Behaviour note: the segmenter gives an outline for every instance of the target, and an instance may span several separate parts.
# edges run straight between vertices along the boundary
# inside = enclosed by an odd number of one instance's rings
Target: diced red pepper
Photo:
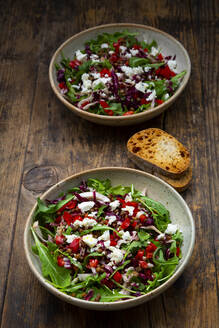
[[[123,116],[127,116],[135,114],[134,113],[134,111],[127,111],[129,112],[125,112],[123,115]]]
[[[148,265],[147,262],[143,261],[139,261],[139,264],[141,268],[146,269]]]
[[[172,71],[170,69],[168,65],[164,66],[166,67],[161,67],[156,70],[156,74],[160,76],[167,78],[165,79],[170,79],[170,78],[175,76],[176,74]]]
[[[133,44],[133,48],[136,50],[138,50],[142,47],[141,46],[136,44],[134,46]]]
[[[117,271],[113,276],[113,278],[116,282],[120,282],[122,279],[122,275]]]
[[[58,266],[59,266],[63,267],[65,263],[63,258],[60,256],[57,257],[57,262]]]
[[[111,110],[109,110],[105,109],[104,111],[107,115],[112,116],[114,115],[114,112]]]
[[[139,218],[142,224],[147,218],[146,215],[142,214]]]
[[[142,260],[143,256],[144,256],[144,250],[140,249],[139,249],[135,257],[137,260]]]
[[[71,243],[69,246],[69,247],[72,251],[73,253],[77,253],[79,249],[79,246],[80,238],[75,238]]]
[[[137,208],[138,207],[138,203],[137,202],[133,202],[130,201],[126,202],[127,207],[128,206],[131,206]]]
[[[65,209],[72,209],[76,207],[77,203],[77,201],[76,200],[72,200],[68,202],[59,209],[58,212],[61,212]]]
[[[118,57],[117,57],[116,53],[113,53],[109,59],[110,62],[113,63],[117,61],[118,61]]]
[[[99,102],[102,108],[104,108],[104,109],[109,107],[108,103],[102,100],[99,101],[101,102]]]
[[[118,53],[119,51],[120,43],[118,42],[114,42],[113,45],[114,49],[115,47],[115,52]]]
[[[131,219],[127,218],[122,222],[121,227],[121,229],[125,230],[126,229],[130,226],[130,220]]]
[[[180,247],[177,247],[176,250],[176,256],[179,257],[180,253]]]
[[[158,55],[158,58],[161,62],[163,60],[163,56],[160,52]]]
[[[73,222],[72,220],[73,224],[76,220],[83,221],[83,217],[79,216],[81,215],[77,215],[73,217]]]
[[[154,252],[157,248],[157,246],[152,243],[150,243],[146,248],[146,258],[148,258],[148,259],[153,257],[153,254]]]
[[[117,244],[117,240],[116,242],[113,238],[111,241],[110,239],[110,246],[116,246]]]
[[[99,262],[97,259],[90,259],[89,262],[89,267],[91,267],[96,268]]]
[[[66,222],[68,226],[69,225],[73,222],[74,217],[68,212],[66,210],[63,214],[63,218]]]
[[[148,49],[146,48],[144,48],[144,52],[148,52]]]
[[[59,236],[58,234],[55,238],[55,241],[57,245],[62,245],[64,242],[64,236]]]
[[[164,103],[164,101],[160,99],[156,99],[156,103],[159,105],[163,103]]]
[[[137,221],[135,221],[131,224],[133,228],[135,228],[137,224]]]
[[[109,69],[105,68],[103,68],[100,72],[101,77],[105,77],[105,75],[111,76],[111,73]]]
[[[81,65],[81,62],[76,59],[72,61],[70,61],[69,66],[73,69]]]
[[[60,82],[59,84],[59,88],[62,89],[66,89],[67,87],[65,83],[66,82]]]
[[[148,101],[144,98],[143,97],[140,101],[142,105],[145,104],[149,104],[151,102],[149,101]]]

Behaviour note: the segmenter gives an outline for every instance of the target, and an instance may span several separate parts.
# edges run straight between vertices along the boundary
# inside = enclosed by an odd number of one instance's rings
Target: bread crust
[[[187,174],[189,169],[191,160],[189,152],[184,145],[183,145],[175,138],[166,132],[160,129],[156,128],[150,128],[136,133],[127,141],[128,156],[134,163],[142,169],[147,171],[151,170],[158,173],[170,178],[180,178]]]

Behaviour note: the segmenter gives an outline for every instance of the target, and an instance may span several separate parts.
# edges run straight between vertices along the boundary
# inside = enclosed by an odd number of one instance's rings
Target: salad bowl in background
[[[137,124],[148,120],[160,114],[174,103],[184,89],[189,80],[191,69],[191,63],[187,52],[180,42],[168,34],[162,31],[152,27],[136,24],[119,23],[115,24],[111,24],[94,27],[81,32],[73,36],[63,43],[55,52],[51,60],[49,68],[49,77],[51,86],[56,96],[63,104],[77,115],[89,121],[99,124],[115,126],[120,126]],[[60,62],[62,58],[61,54],[63,53],[65,57],[72,58],[75,51],[79,49],[83,51],[85,42],[95,38],[100,34],[104,32],[113,33],[124,30],[125,29],[131,32],[138,33],[137,37],[141,42],[145,39],[149,41],[155,40],[156,41],[164,56],[176,55],[177,69],[178,72],[186,71],[186,73],[178,88],[172,96],[163,103],[153,108],[145,110],[144,112],[127,116],[108,116],[95,114],[78,108],[74,105],[65,97],[60,92],[57,80],[55,64]]]
[[[183,235],[184,239],[182,249],[182,258],[173,275],[165,282],[160,286],[148,293],[144,295],[131,299],[113,302],[98,302],[82,300],[68,295],[61,292],[46,281],[42,274],[40,261],[38,257],[33,253],[32,248],[34,241],[31,231],[31,227],[33,223],[34,214],[37,204],[33,208],[26,222],[24,234],[24,247],[27,260],[32,271],[41,284],[52,293],[64,301],[80,307],[95,310],[118,310],[128,308],[139,305],[150,300],[164,291],[173,284],[176,279],[180,276],[188,263],[193,251],[195,236],[195,229],[192,215],[187,205],[181,196],[169,185],[158,178],[144,172],[128,168],[107,167],[103,168],[94,169],[82,172],[69,177],[59,182],[42,195],[41,200],[52,199],[57,198],[60,193],[64,192],[77,185],[83,180],[90,178],[100,179],[101,180],[110,179],[113,185],[121,184],[127,186],[133,184],[136,189],[140,191],[147,190],[147,196],[155,200],[160,202],[169,210],[172,223],[177,224]]]

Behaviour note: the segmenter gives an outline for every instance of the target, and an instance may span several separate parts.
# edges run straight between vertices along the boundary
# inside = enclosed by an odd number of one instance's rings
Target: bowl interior
[[[53,90],[61,101],[72,110],[77,112],[81,116],[87,115],[85,116],[92,118],[92,116],[96,117],[100,117],[104,120],[109,120],[113,121],[118,120],[133,120],[133,117],[147,116],[152,118],[151,112],[156,112],[160,113],[159,108],[166,108],[168,104],[172,103],[172,100],[183,90],[189,79],[191,67],[189,57],[183,46],[174,38],[168,34],[157,29],[143,25],[133,24],[120,24],[112,24],[99,26],[84,31],[77,34],[66,41],[58,48],[53,57],[50,64],[50,80]],[[129,31],[138,33],[138,40],[146,40],[150,42],[155,39],[164,56],[172,55],[176,55],[177,69],[177,73],[186,70],[187,72],[180,86],[173,96],[163,104],[139,114],[135,114],[131,116],[121,117],[115,117],[103,116],[82,111],[73,105],[61,95],[56,78],[56,70],[54,64],[60,62],[62,58],[60,53],[63,53],[65,57],[73,58],[75,50],[84,49],[84,44],[91,39],[96,38],[98,34],[105,32],[109,33],[113,33],[117,31],[123,31],[125,28]]]
[[[130,186],[132,183],[136,189],[142,191],[146,188],[148,197],[161,202],[170,211],[171,221],[178,225],[184,236],[184,241],[182,249],[183,256],[174,275],[165,283],[150,293],[132,300],[124,301],[113,303],[99,303],[83,301],[68,296],[59,292],[53,287],[45,283],[41,273],[41,266],[38,257],[32,253],[31,248],[34,242],[30,230],[30,226],[32,225],[34,208],[31,213],[26,224],[25,233],[25,249],[28,261],[32,270],[40,281],[52,292],[66,301],[84,307],[96,309],[120,309],[136,305],[145,302],[166,289],[181,273],[188,261],[193,249],[195,229],[191,213],[188,207],[183,199],[175,190],[158,178],[146,173],[134,169],[118,168],[104,168],[86,171],[66,179],[51,188],[41,197],[43,200],[56,198],[61,193],[80,183],[82,179],[95,178],[101,179],[101,180],[109,178],[113,185],[120,184]]]

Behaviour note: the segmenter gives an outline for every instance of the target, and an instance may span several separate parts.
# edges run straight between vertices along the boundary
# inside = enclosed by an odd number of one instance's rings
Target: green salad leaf
[[[34,238],[37,251],[38,252],[42,267],[42,273],[45,278],[50,278],[53,283],[60,287],[65,287],[69,285],[71,281],[71,277],[70,272],[69,270],[64,268],[65,267],[59,267],[50,253],[48,249],[44,244],[40,242],[36,234],[35,233],[33,228],[31,228],[32,233]]]

